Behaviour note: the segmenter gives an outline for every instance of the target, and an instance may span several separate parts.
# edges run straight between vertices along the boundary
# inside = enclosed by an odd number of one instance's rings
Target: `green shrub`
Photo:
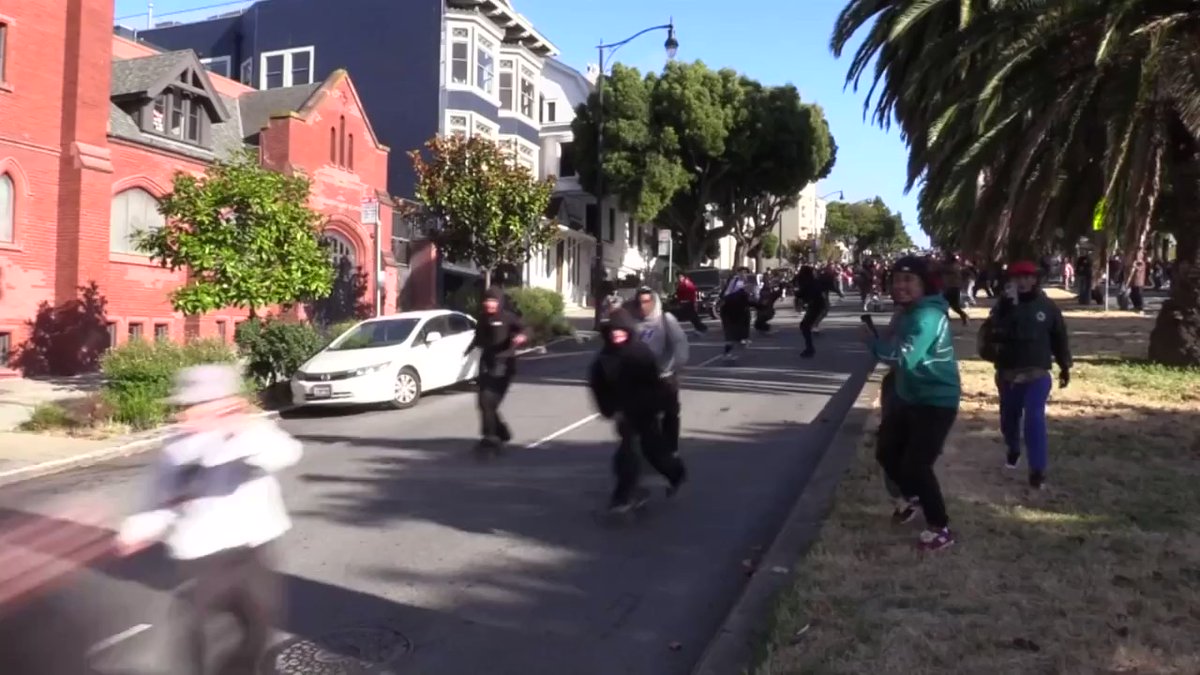
[[[327,327],[324,332],[324,344],[328,345],[335,339],[348,331],[360,322],[359,320],[348,320],[333,324]]]
[[[473,315],[479,311],[481,296],[480,290],[472,284],[464,284],[450,295],[448,302],[448,308]]]
[[[68,410],[58,403],[53,402],[39,403],[34,409],[29,419],[20,424],[19,428],[24,431],[43,431],[59,429],[71,429],[79,426],[77,420],[73,418]]]
[[[552,290],[537,288],[519,288],[509,290],[508,294],[530,333],[532,341],[539,344],[558,336],[571,334],[573,330],[564,313],[564,301],[560,294]]]
[[[262,388],[280,381],[289,379],[305,361],[322,349],[327,343],[327,338],[312,324],[276,319],[271,319],[266,321],[254,320],[243,322],[236,331],[235,340],[241,354],[247,361],[247,369]]]
[[[235,363],[237,357],[229,347],[216,340],[195,340],[184,345],[163,341],[147,341],[137,340],[109,351],[102,359],[101,370],[105,378],[104,397],[111,407],[113,420],[141,429],[151,428],[166,421],[172,410],[165,400],[171,392],[176,374],[181,368],[210,363]]]

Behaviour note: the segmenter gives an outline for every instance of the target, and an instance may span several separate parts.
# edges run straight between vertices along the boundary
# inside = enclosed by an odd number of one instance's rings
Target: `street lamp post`
[[[595,255],[593,263],[593,294],[595,313],[595,328],[599,330],[601,319],[601,307],[604,301],[603,282],[606,276],[603,270],[603,259],[604,181],[603,165],[604,155],[604,84],[606,69],[606,52],[610,57],[622,46],[647,33],[660,30],[666,30],[668,34],[664,46],[668,59],[673,59],[677,53],[678,45],[672,20],[665,24],[644,29],[624,40],[617,42],[597,45],[599,61],[599,71],[597,81],[597,169],[595,195],[597,210],[594,235],[596,240]]]

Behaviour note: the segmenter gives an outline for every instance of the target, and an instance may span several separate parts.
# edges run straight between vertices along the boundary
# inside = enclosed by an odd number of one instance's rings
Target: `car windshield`
[[[341,351],[392,346],[405,342],[413,332],[419,323],[419,319],[408,318],[366,322],[359,324],[333,342],[326,350],[331,351]]]
[[[702,268],[688,271],[686,274],[698,288],[703,288],[708,289],[720,287],[721,283],[720,271],[715,268]]]

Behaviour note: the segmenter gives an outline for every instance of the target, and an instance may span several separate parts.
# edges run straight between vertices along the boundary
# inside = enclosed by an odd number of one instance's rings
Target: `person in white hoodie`
[[[179,374],[171,402],[181,406],[179,432],[166,441],[155,467],[143,511],[126,519],[117,536],[118,553],[129,556],[161,540],[188,580],[177,592],[184,653],[173,674],[200,675],[205,672],[205,633],[209,617],[225,611],[234,617],[242,629],[241,642],[220,672],[253,673],[269,645],[272,618],[277,608],[277,586],[267,548],[291,527],[278,482],[273,474],[299,461],[302,445],[270,420],[248,416],[245,401],[240,397],[241,375],[236,367],[225,365],[206,365],[187,368]]]

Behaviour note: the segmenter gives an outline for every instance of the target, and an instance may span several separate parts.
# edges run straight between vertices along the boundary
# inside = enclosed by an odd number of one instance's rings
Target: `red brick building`
[[[275,170],[304,173],[313,179],[312,208],[323,216],[325,233],[340,256],[362,272],[364,302],[373,304],[379,276],[385,313],[399,306],[397,266],[391,256],[392,201],[386,193],[388,149],[376,139],[349,76],[342,70],[315,84],[260,92],[206,70],[192,51],[163,52],[112,35],[113,0],[6,0],[0,8],[0,360],[0,366],[34,368],[34,362],[16,363],[12,357],[38,343],[42,362],[72,357],[85,367],[108,346],[142,336],[177,339],[192,335],[232,340],[234,326],[247,312],[232,309],[190,318],[173,311],[167,294],[187,279],[187,271],[169,272],[130,245],[132,232],[161,224],[155,201],[167,193],[176,171],[202,173],[207,164],[246,147],[256,147],[264,165]],[[436,283],[431,251],[423,250],[408,261],[406,304],[428,306]],[[375,275],[376,226],[360,223],[363,199],[378,199],[384,273]],[[72,368],[49,364],[59,372]]]

